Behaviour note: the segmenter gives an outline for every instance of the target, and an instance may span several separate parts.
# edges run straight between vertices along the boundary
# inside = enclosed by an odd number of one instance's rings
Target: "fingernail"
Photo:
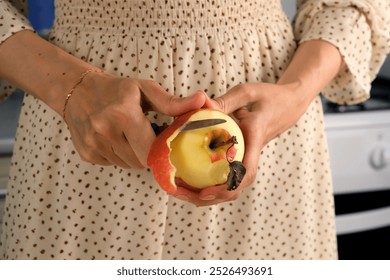
[[[175,196],[175,198],[185,201],[188,201],[189,199],[187,196],[183,195],[179,195]]]
[[[214,195],[207,195],[209,196],[202,197],[201,200],[208,201],[210,201],[216,199],[216,196]]]

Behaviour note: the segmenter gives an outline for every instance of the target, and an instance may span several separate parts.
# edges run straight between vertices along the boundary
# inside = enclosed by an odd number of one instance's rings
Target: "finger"
[[[106,152],[101,154],[108,160],[108,161],[114,165],[118,166],[122,168],[136,168],[141,167],[141,164],[136,157],[134,152],[130,149],[126,148],[126,153],[130,153],[133,155],[129,157],[133,160],[125,162],[122,158],[125,152],[123,148],[123,147],[127,147],[127,145],[121,145],[117,145],[108,147],[107,146],[105,150]]]
[[[144,166],[140,161],[134,149],[136,149],[136,146],[132,146],[129,142],[125,134],[121,129],[127,129],[127,126],[122,125],[111,129],[111,132],[104,135],[100,135],[102,138],[101,142],[105,141],[106,147],[104,156],[110,161],[114,164],[119,166],[123,168],[143,168]]]
[[[184,201],[191,203],[197,206],[206,206],[211,205],[219,203],[218,202],[216,199],[211,199],[207,201],[203,201],[203,200],[199,198],[199,192],[195,192],[188,189],[184,187],[178,187],[176,192],[173,196],[178,199]]]
[[[83,151],[78,153],[82,161],[87,162],[93,164],[105,166],[109,166],[113,164],[109,161],[103,156],[99,154],[93,153],[89,153],[85,151]]]
[[[94,131],[93,136],[88,137],[92,149],[91,152],[99,153],[103,157],[112,164],[125,168],[140,168],[142,165],[137,158],[132,148],[129,144],[122,130],[128,126],[127,122],[120,121],[119,113],[115,118],[111,115],[107,115],[91,116],[91,125]]]
[[[84,147],[82,151],[79,154],[83,160],[94,164],[104,165],[105,166],[114,165],[118,166],[122,168],[128,168],[133,166],[133,164],[128,164],[125,162],[115,153],[114,148],[109,145],[109,143],[107,147],[107,141],[101,141],[101,137],[98,135],[96,135],[96,143],[92,146]]]
[[[214,109],[218,110],[219,108],[218,104],[205,93],[204,93],[206,97],[205,102],[202,108],[210,109]]]
[[[97,144],[92,147],[87,145],[83,142],[75,140],[76,141],[73,141],[75,147],[81,160],[89,163],[106,166],[112,165],[112,163],[103,155],[101,153],[102,150],[97,148]]]
[[[201,190],[199,194],[199,199],[203,201],[209,201],[213,200],[222,201],[229,201],[234,200],[238,198],[241,192],[241,189],[237,189],[233,191],[231,191],[227,190],[227,186],[228,185],[225,184],[217,186],[212,186]]]
[[[150,123],[146,120],[146,124],[137,126],[140,127],[134,130],[128,130],[126,127],[122,133],[118,133],[116,139],[112,139],[106,147],[101,149],[101,154],[109,161],[113,164],[119,166],[123,168],[142,168],[146,167],[146,163],[147,153],[151,144],[150,139],[155,139],[155,134],[146,132],[145,133],[144,128],[150,127]]]
[[[176,192],[171,196],[173,196],[182,200],[187,201],[196,200],[198,197],[198,193],[188,189],[188,188],[178,186]]]
[[[147,167],[147,157],[151,146],[156,136],[150,124],[150,122],[145,116],[142,111],[141,107],[136,106],[133,108],[129,123],[124,129],[123,134],[125,139],[127,143],[124,147],[128,147],[130,151],[125,152],[129,160],[133,159],[135,154],[135,156],[139,162],[139,167]]]
[[[199,199],[196,201],[189,201],[199,207],[210,206],[219,204],[229,202],[236,200],[239,196],[232,196],[232,197],[224,199],[218,199],[218,198],[207,200],[199,200]]]
[[[257,98],[256,93],[257,90],[260,90],[260,85],[255,86],[251,84],[244,84],[233,87],[225,94],[213,100],[214,106],[218,108],[218,109],[226,114],[230,114],[242,107],[244,107],[251,103],[255,102]]]
[[[202,91],[197,91],[192,95],[187,97],[181,98],[168,93],[157,83],[149,81],[140,81],[139,85],[142,92],[145,96],[152,110],[171,116],[177,116],[185,113],[192,110],[200,109],[204,105],[206,98],[206,94]]]
[[[206,94],[202,91],[198,91],[193,94],[189,96],[181,98],[176,96],[165,95],[164,102],[166,104],[161,112],[167,115],[172,116],[177,116],[181,115],[190,111],[199,109],[203,107],[205,103],[206,99]]]
[[[76,129],[71,125],[69,123],[68,127],[72,138],[72,143],[77,152],[81,160],[87,162],[94,164],[104,165],[106,166],[111,164],[106,158],[101,156],[99,151],[97,150],[97,146],[94,141],[92,137],[83,137],[84,134],[80,131]]]
[[[185,187],[178,186],[177,190],[173,196],[183,201],[186,201],[198,206],[206,206],[213,205],[237,199],[241,195],[241,190],[236,190],[232,192],[227,190],[226,184],[223,185],[207,187],[199,191],[194,191],[189,189]]]
[[[128,168],[131,166],[130,165],[126,163],[115,153],[114,149],[111,145],[111,144],[106,141],[105,142],[105,138],[97,134],[96,137],[96,141],[97,141],[94,149],[89,152],[89,154],[94,155],[95,155],[101,158],[108,163],[104,164],[105,165],[115,165],[124,168]]]
[[[241,122],[241,127],[243,134],[245,138],[245,152],[244,156],[243,163],[246,168],[246,173],[241,183],[241,186],[246,187],[253,183],[256,177],[258,170],[258,164],[259,160],[264,139],[263,138],[264,132],[263,134],[261,129],[256,130],[251,126],[247,125],[247,119]]]
[[[214,198],[206,200],[203,200],[199,198],[197,194],[193,195],[194,194],[190,194],[184,195],[186,194],[183,194],[188,192],[188,190],[183,190],[180,195],[178,195],[176,194],[172,196],[176,198],[177,199],[190,203],[191,203],[199,207],[205,206],[209,206],[219,204],[229,200],[218,199]]]
[[[102,165],[114,165],[123,168],[128,168],[132,167],[132,166],[124,162],[121,158],[116,155],[113,149],[107,148],[106,147],[105,151],[101,149],[100,152],[99,157],[102,159],[98,162],[96,161],[92,163],[94,163]]]
[[[157,109],[162,113],[171,116],[178,116],[190,111],[195,110],[202,108],[205,102],[206,98],[204,92],[199,91],[187,97],[181,98],[175,96],[169,95],[163,95],[161,100]]]
[[[140,140],[127,138],[131,136],[126,136],[126,132],[123,132],[124,143],[121,145],[114,148],[115,153],[128,165],[132,168],[136,168],[140,169],[146,167],[146,162],[144,149],[146,149],[147,145],[144,146],[143,144],[146,144],[144,139]],[[152,137],[154,137],[154,133],[153,135]]]

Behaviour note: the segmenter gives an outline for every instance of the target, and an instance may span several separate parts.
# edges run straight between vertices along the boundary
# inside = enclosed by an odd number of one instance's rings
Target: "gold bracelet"
[[[78,85],[80,85],[84,79],[89,73],[93,72],[100,73],[104,71],[102,69],[94,68],[89,68],[82,74],[77,82],[72,88],[67,95],[65,101],[62,113],[64,121],[65,119],[65,112],[69,101]]]

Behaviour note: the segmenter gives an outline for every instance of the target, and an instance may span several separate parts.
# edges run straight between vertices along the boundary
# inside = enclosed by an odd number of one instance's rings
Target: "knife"
[[[201,120],[197,120],[188,122],[181,130],[181,132],[186,131],[198,129],[216,125],[221,124],[226,122],[226,120],[224,119],[205,119]]]
[[[226,120],[224,119],[204,119],[202,120],[197,120],[188,122],[180,131],[181,132],[198,129],[216,125],[221,124],[226,122]],[[151,123],[151,125],[156,135],[157,135],[165,128],[163,128],[159,126],[155,123]]]

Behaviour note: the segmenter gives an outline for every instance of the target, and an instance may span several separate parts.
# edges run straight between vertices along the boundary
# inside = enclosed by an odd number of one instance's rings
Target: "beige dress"
[[[332,186],[320,98],[316,98],[296,125],[268,144],[262,152],[254,185],[245,190],[238,200],[209,207],[197,207],[170,197],[159,188],[149,170],[126,170],[115,167],[96,166],[81,161],[73,146],[65,123],[43,103],[28,94],[24,101],[17,136],[7,197],[0,253],[1,258],[13,259],[333,259],[337,257]],[[347,1],[298,1],[300,10],[295,25],[295,34],[278,0],[121,0],[117,1],[73,0],[56,0],[56,22],[49,38],[52,42],[88,62],[117,75],[156,80],[171,93],[184,96],[202,88],[212,97],[223,95],[231,86],[249,81],[276,82],[294,53],[296,42],[320,38],[331,42],[340,48],[347,66],[323,92],[328,98],[343,103],[359,102],[367,98],[371,80],[375,75],[389,47],[388,1],[355,0]],[[13,33],[30,27],[20,14],[23,6],[14,1],[0,1],[0,37],[3,42]],[[1,86],[4,97],[10,92],[10,88],[4,82]],[[150,115],[157,122],[171,121],[161,116]]]

